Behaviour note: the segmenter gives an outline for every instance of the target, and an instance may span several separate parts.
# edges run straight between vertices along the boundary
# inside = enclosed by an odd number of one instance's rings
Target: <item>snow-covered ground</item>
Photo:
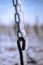
[[[17,37],[15,31],[15,29],[11,27],[0,27],[0,65],[16,65],[16,64],[20,65],[19,50],[18,52],[17,41]],[[26,51],[28,56],[27,57],[27,61],[29,62],[30,59],[28,58],[30,57],[36,60],[37,64],[35,65],[43,65],[43,30],[40,26],[37,31],[37,28],[36,28],[32,26],[29,27],[28,25],[26,29],[26,25],[25,28],[27,35],[29,43],[28,44],[28,50]],[[28,63],[27,63],[27,65],[31,65]]]

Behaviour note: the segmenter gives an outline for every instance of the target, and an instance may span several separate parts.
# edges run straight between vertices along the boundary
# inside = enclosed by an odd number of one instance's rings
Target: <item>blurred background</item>
[[[28,38],[28,42],[27,57],[27,65],[31,65],[33,63],[28,64],[30,63],[28,62],[32,60],[30,58],[34,59],[37,63],[36,65],[43,65],[43,0],[22,0],[22,8],[24,17],[24,21],[22,22],[24,22],[24,26],[26,33],[26,34]],[[17,42],[16,27],[14,19],[14,15],[15,11],[12,3],[12,0],[0,0],[0,65],[14,65],[18,64],[19,65],[19,61],[18,58],[19,60],[19,55],[17,46],[16,42],[17,44]],[[18,53],[18,57],[17,55]]]

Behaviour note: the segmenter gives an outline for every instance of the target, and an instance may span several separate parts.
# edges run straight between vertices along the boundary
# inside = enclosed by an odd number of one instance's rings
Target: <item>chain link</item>
[[[17,6],[15,5],[21,6],[22,0],[12,0],[13,4],[13,6]]]
[[[17,6],[18,1],[16,0],[12,0],[14,8],[16,6]]]

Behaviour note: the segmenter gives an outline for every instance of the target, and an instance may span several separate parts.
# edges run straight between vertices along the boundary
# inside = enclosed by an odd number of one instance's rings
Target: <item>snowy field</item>
[[[19,52],[18,51],[17,42],[17,38],[15,30],[13,27],[2,27],[4,26],[0,27],[0,65],[18,65],[16,64],[20,65]],[[35,65],[43,65],[43,27],[40,27],[36,28],[38,27],[29,26],[25,26],[26,34],[27,34],[29,43],[28,44],[28,50],[26,51],[27,53],[27,65],[34,65],[31,63],[29,63],[31,57],[32,58],[38,63]],[[28,30],[27,31],[27,29],[28,29]]]

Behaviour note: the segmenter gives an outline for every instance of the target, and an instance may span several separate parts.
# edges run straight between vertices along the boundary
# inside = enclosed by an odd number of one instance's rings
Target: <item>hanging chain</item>
[[[21,0],[13,0],[13,5],[15,8],[15,16],[14,14],[15,18],[15,21],[17,25],[18,30],[17,33],[18,38],[17,42],[18,50],[19,48],[20,59],[21,65],[24,65],[23,56],[22,50],[25,50],[25,40],[23,36],[22,35],[20,28],[20,21],[21,23],[20,16],[20,12],[22,12],[21,9]],[[22,49],[20,43],[22,42]],[[22,26],[22,25],[21,24],[21,26]]]
[[[23,44],[22,43],[22,48],[24,51],[25,47],[25,40],[21,32],[20,27],[20,21],[21,23],[20,16],[20,12],[22,12],[21,9],[21,0],[11,0],[13,1],[13,5],[15,8],[15,16],[14,14],[15,18],[15,21],[17,25],[18,30],[17,33],[18,39],[20,44],[21,40]],[[21,24],[21,26],[22,26],[22,25]]]
[[[22,14],[21,7],[21,0],[13,0],[13,5],[15,8],[15,13],[14,18],[15,16],[15,21],[17,25],[18,30],[17,34],[18,38],[21,34],[22,37],[22,34],[20,28],[20,11]],[[20,1],[20,2],[19,3],[19,1]]]
[[[15,16],[14,14],[16,25],[17,23],[18,32],[17,30],[18,41],[17,39],[17,44],[19,51],[20,55],[20,59],[21,65],[24,65],[23,56],[22,50],[25,50],[25,40],[21,32],[20,27],[20,21],[21,23],[20,16],[20,11],[23,15],[23,12],[21,10],[21,0],[12,0],[13,4],[13,5],[15,8]],[[36,62],[31,58],[29,59],[33,60],[29,63],[35,63],[36,65]],[[21,49],[20,43],[22,40],[22,47]]]

